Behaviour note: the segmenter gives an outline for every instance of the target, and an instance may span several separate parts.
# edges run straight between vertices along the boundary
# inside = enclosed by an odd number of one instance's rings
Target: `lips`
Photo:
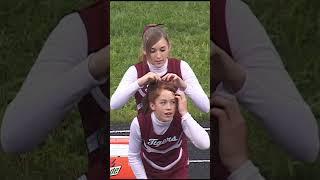
[[[163,60],[158,60],[160,61],[156,61],[154,62],[159,64],[163,62]]]
[[[172,112],[163,113],[167,116],[172,116],[174,114]]]

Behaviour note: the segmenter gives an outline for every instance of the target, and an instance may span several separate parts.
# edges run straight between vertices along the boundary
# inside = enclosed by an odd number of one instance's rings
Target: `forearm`
[[[24,152],[29,151],[42,142],[46,138],[50,131],[56,127],[61,121],[67,112],[79,101],[82,96],[86,94],[94,87],[101,83],[96,81],[90,74],[88,69],[87,48],[87,44],[85,28],[78,14],[74,13],[63,18],[49,36],[40,52],[38,57],[17,95],[14,99],[8,106],[4,115],[1,128],[1,141],[4,151],[9,152]]]
[[[131,168],[135,175],[137,179],[145,179],[147,178],[145,170],[140,156],[141,148],[141,136],[139,123],[137,118],[134,118],[130,126],[129,146],[128,157],[128,158]]]
[[[186,90],[185,88],[184,92],[193,102],[201,111],[205,112],[209,112],[210,108],[210,104],[209,99],[208,97],[199,83],[199,82],[196,76],[191,68],[185,61],[181,61],[181,71],[182,77],[185,82],[187,85]]]
[[[314,161],[318,154],[319,149],[318,126],[315,118],[309,107],[298,93],[293,84],[282,85],[278,84],[276,89],[271,86],[276,82],[265,79],[263,81],[261,76],[260,80],[251,79],[250,73],[247,81],[242,92],[238,92],[237,96],[241,104],[245,106],[249,111],[254,113],[259,119],[261,119],[266,129],[276,142],[282,145],[291,155],[300,160],[307,161]],[[293,96],[292,91],[293,91],[297,94]],[[291,143],[294,139],[295,143]]]
[[[123,85],[119,86],[111,97],[110,102],[110,108],[113,109],[118,109],[124,106],[129,100],[135,94],[139,88],[137,81],[134,82],[127,85]]]
[[[185,93],[199,109],[204,112],[209,112],[210,108],[210,104],[208,96],[205,93],[201,87],[192,85],[193,84],[187,84],[187,87],[185,91],[184,91]]]
[[[204,128],[199,125],[192,117],[188,112],[187,114],[183,115],[182,120],[182,124],[183,130],[186,135],[197,148],[202,149],[208,149],[210,146],[210,141],[208,133],[204,130]]]
[[[137,72],[135,67],[133,66],[131,66],[125,73],[119,84],[117,88],[111,97],[110,102],[110,108],[113,109],[118,109],[120,108],[129,101],[129,100],[137,91],[140,88],[138,84],[137,77]]]
[[[147,179],[146,173],[140,156],[140,153],[133,153],[129,152],[128,154],[128,158],[131,168],[135,175],[136,179]]]
[[[9,105],[6,110],[2,123],[1,130],[1,142],[4,150],[10,152],[25,152],[31,150],[45,139],[52,129],[59,125],[67,112],[79,101],[81,97],[89,92],[91,88],[95,87],[98,83],[92,78],[88,71],[87,59],[71,70],[62,74],[54,79],[48,78],[44,81],[27,81],[21,89],[13,101]],[[29,75],[28,79],[33,79]]]

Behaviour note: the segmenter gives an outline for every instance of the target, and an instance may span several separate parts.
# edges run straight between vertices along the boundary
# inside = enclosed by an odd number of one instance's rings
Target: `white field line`
[[[210,160],[189,160],[190,163],[210,163]]]
[[[110,133],[128,133],[131,131],[129,130],[114,130],[110,131]],[[210,128],[203,128],[207,131],[210,131]]]

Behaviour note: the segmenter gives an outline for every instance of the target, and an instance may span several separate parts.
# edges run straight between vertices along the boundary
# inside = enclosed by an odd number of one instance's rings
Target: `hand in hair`
[[[177,75],[173,73],[170,73],[166,74],[164,77],[160,78],[164,81],[172,82],[173,84],[181,90],[183,91],[187,88],[187,84]]]
[[[213,94],[213,97],[211,98],[211,102],[213,106],[211,109],[211,113],[219,122],[219,151],[221,159],[223,163],[231,172],[239,168],[242,164],[248,160],[247,143],[247,132],[245,120],[241,114],[238,103],[235,97],[230,95],[231,96],[217,94]]]
[[[210,57],[213,62],[213,79],[214,89],[215,89],[217,85],[222,81],[225,88],[233,93],[239,91],[243,85],[244,82],[246,77],[246,74],[243,68],[232,59],[226,52],[216,45],[211,41],[211,52]]]
[[[160,76],[153,72],[150,72],[146,74],[145,75],[138,79],[138,84],[141,88],[142,87],[146,85],[153,81],[161,80]]]
[[[188,112],[187,105],[187,99],[184,93],[185,92],[179,91],[178,90],[175,94],[176,99],[177,97],[178,105],[178,110],[182,117],[184,115]]]

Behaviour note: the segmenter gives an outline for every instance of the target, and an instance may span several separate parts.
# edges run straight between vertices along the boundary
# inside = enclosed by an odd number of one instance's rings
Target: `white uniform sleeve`
[[[182,124],[183,130],[186,135],[194,145],[198,148],[202,150],[208,149],[210,146],[210,139],[208,134],[204,129],[204,128],[199,125],[188,112],[182,118]]]
[[[78,13],[74,13],[64,17],[50,34],[43,47],[35,63],[29,73],[21,88],[12,102],[8,105],[3,118],[1,129],[1,143],[4,151],[9,152],[25,152],[31,150],[45,140],[47,136],[62,120],[67,112],[86,94],[93,88],[100,84],[91,75],[88,68],[87,48],[87,37],[84,25]]]
[[[132,96],[134,96],[134,95],[139,88],[139,86],[137,80],[137,72],[135,66],[131,66],[126,72],[123,77],[116,90],[112,96],[110,100],[110,108],[113,109],[118,109],[122,107],[123,107],[123,105],[127,103]]]
[[[226,7],[226,20],[230,44],[234,60],[246,69],[247,78],[241,90],[235,94],[241,104],[261,119],[265,127],[275,141],[282,145],[289,153],[299,160],[308,161],[314,161],[318,154],[319,147],[318,128],[316,120],[310,108],[304,101],[284,67],[278,54],[263,27],[246,4],[239,0],[228,0]]]
[[[253,161],[248,160],[240,166],[237,170],[233,171],[229,177],[228,176],[228,180],[265,180],[265,178],[260,174],[259,169],[251,162]]]
[[[129,147],[128,158],[130,165],[137,179],[147,179],[146,173],[142,162],[140,154],[141,150],[141,142],[142,142],[141,138],[141,134],[139,125],[138,120],[137,118],[134,118],[131,124],[130,129]]]
[[[205,112],[209,112],[210,108],[210,104],[208,96],[206,94],[199,83],[197,78],[195,74],[189,65],[185,61],[181,61],[181,72],[183,80],[186,82],[187,86],[187,87],[184,92],[185,92],[186,95],[191,98],[193,102],[201,111]]]

